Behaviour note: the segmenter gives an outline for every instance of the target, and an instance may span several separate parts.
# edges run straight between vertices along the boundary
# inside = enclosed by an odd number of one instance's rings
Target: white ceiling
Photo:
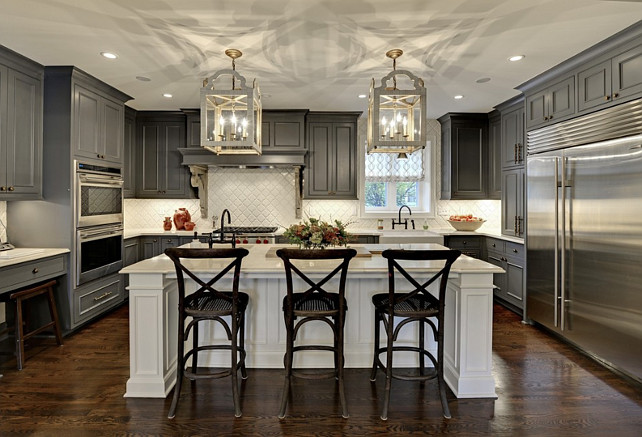
[[[367,93],[373,76],[378,81],[393,68],[384,52],[398,47],[405,51],[396,68],[405,69],[424,79],[428,92],[428,114],[435,119],[447,112],[487,112],[497,104],[517,94],[514,87],[613,34],[642,19],[642,1],[584,0],[167,0],[0,0],[0,43],[44,65],[74,65],[135,98],[127,104],[137,109],[173,110],[198,107],[201,81],[221,69],[231,68],[231,60],[224,55],[225,48],[239,48],[244,54],[237,62],[237,71],[251,80],[256,78],[261,89],[264,108],[308,108],[314,110],[365,110],[367,101],[356,96]],[[98,54],[104,50],[119,54],[117,60],[107,60]],[[508,57],[515,54],[527,55],[522,62],[507,62]],[[136,79],[137,75],[150,78],[147,83]],[[455,94],[464,94],[464,100],[453,100]],[[479,78],[491,78],[487,83],[476,83]],[[172,100],[161,96],[166,92],[173,94]]]

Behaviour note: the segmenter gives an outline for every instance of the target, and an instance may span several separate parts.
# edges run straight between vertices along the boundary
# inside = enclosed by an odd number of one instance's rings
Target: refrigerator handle
[[[559,158],[555,158],[555,166],[554,170],[555,180],[555,196],[554,208],[555,226],[554,249],[554,294],[553,298],[554,300],[553,304],[554,312],[554,326],[558,328],[558,323],[559,315],[558,317],[559,295],[559,280],[558,276],[559,272],[558,266],[559,258],[559,240],[560,236],[559,229],[559,194],[561,185],[559,179]]]
[[[566,293],[565,286],[565,275],[566,269],[565,265],[566,253],[566,186],[566,157],[561,157],[561,191],[562,195],[561,204],[561,233],[560,268],[560,305],[559,309],[560,315],[560,328],[563,332],[565,329],[565,297]]]

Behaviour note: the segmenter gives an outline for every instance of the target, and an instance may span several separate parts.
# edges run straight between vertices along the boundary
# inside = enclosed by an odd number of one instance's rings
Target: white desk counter
[[[127,383],[125,397],[166,397],[175,382],[178,321],[177,309],[178,293],[174,265],[164,254],[126,267],[120,273],[129,275],[130,333],[130,378]],[[503,272],[499,267],[463,255],[452,267],[447,291],[444,365],[445,379],[458,398],[495,397],[495,382],[492,373],[492,335],[493,273]],[[252,368],[282,368],[286,337],[282,312],[282,300],[286,290],[284,269],[281,260],[267,253],[273,245],[243,245],[251,251],[243,261],[239,288],[250,295],[250,302],[246,315],[246,331],[247,367]],[[374,328],[374,310],[371,300],[373,294],[388,291],[387,261],[378,254],[353,258],[349,268],[346,289],[348,308],[345,330],[345,366],[353,368],[370,368],[372,363]],[[295,367],[333,367],[332,354],[314,351],[295,356]],[[332,332],[324,325],[308,324],[298,335],[302,341],[332,342]],[[218,272],[226,263],[212,260],[193,260],[189,268],[201,273]],[[435,244],[392,245],[363,245],[365,249],[379,252],[386,247],[413,249],[441,249],[445,247]],[[420,278],[438,270],[440,266],[433,263],[416,262],[407,270]],[[229,364],[229,354],[220,353],[202,357],[199,353],[199,363],[212,366]],[[395,367],[417,366],[417,354],[395,356]],[[300,268],[312,276],[323,270],[323,262],[305,262]],[[222,340],[221,329],[201,329],[204,340],[209,336]],[[412,342],[418,336],[411,328],[400,341]],[[436,352],[436,344],[428,346]]]

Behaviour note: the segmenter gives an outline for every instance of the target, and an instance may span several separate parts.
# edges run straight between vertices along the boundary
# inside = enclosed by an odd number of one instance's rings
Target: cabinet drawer
[[[485,242],[486,250],[490,252],[496,252],[503,253],[505,250],[505,243],[507,243],[503,240],[498,239],[490,237],[486,237]]]
[[[515,258],[524,259],[524,245],[519,243],[509,242],[505,242],[505,253],[507,257],[511,257]]]
[[[2,285],[0,285],[0,292],[18,289],[53,277],[62,275],[66,273],[65,258],[64,254],[59,256],[27,262],[7,267],[2,270]]]
[[[481,238],[476,236],[468,237],[454,237],[450,236],[448,239],[448,247],[456,249],[481,249]]]
[[[79,323],[87,320],[105,311],[123,301],[123,291],[120,282],[121,278],[116,274],[100,280],[90,283],[90,286],[74,291],[74,315],[75,323]]]

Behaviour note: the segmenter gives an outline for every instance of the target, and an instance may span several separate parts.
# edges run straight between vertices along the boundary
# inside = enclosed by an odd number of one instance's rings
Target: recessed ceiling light
[[[136,79],[140,81],[148,82],[152,80],[151,79],[147,77],[143,76],[136,76]]]
[[[458,99],[462,99],[465,97],[462,95],[456,95],[455,94],[454,99],[460,100]]]
[[[525,56],[523,55],[516,55],[508,58],[509,61],[514,62],[519,61],[525,58]]]
[[[367,95],[365,94],[361,94],[357,96],[359,97],[358,98],[362,99],[367,97]]]
[[[116,54],[109,52],[101,52],[101,55],[106,58],[111,59],[116,59],[118,56]]]
[[[173,95],[169,93],[165,93],[164,92],[163,97],[168,98],[172,98],[173,96]]]
[[[487,77],[483,77],[485,78],[481,78],[477,80],[476,79],[476,83],[485,83],[490,81],[491,79]]]

